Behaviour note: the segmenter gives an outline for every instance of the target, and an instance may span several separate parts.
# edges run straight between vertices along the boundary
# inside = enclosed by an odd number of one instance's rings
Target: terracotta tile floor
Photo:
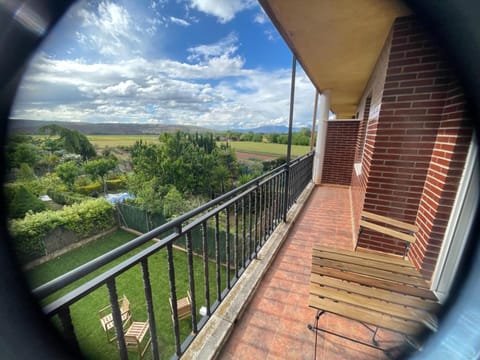
[[[306,327],[313,322],[316,311],[308,307],[308,301],[312,246],[317,243],[341,248],[352,249],[353,243],[350,196],[349,189],[334,187],[316,187],[274,262],[262,281],[252,300],[221,352],[219,359],[314,359],[315,334]],[[316,359],[388,359],[383,352],[329,334],[318,333]],[[327,313],[320,318],[319,326],[344,335],[364,340],[371,339],[371,332],[361,324]],[[399,339],[397,335],[379,330],[378,337],[382,346],[389,347],[398,344]]]

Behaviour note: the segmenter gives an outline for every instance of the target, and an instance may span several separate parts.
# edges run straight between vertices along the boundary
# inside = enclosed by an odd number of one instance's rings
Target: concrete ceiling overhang
[[[358,104],[387,38],[395,18],[410,14],[410,10],[397,0],[258,0],[298,60],[318,91],[331,89],[331,110],[337,114],[337,118],[349,118],[355,114]]]

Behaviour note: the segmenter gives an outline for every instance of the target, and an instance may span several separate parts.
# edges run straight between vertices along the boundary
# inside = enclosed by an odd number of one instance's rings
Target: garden
[[[87,358],[98,359],[111,359],[118,357],[118,349],[115,342],[109,343],[99,321],[99,310],[110,302],[106,286],[102,286],[71,306],[70,310],[75,331],[82,351]],[[36,267],[25,274],[32,289],[85,263],[133,239],[135,235],[120,230],[110,235],[105,237]],[[175,351],[173,329],[169,300],[169,292],[168,269],[165,250],[161,250],[149,258],[149,266],[155,316],[160,354],[161,358],[169,358]],[[124,294],[130,302],[134,321],[147,321],[147,311],[140,266],[135,266],[118,277],[116,283],[119,298]],[[183,250],[173,249],[177,291],[178,297],[185,296],[188,288],[187,255]],[[49,303],[145,248],[151,246],[154,242],[149,242],[56,293],[44,299],[43,305]],[[194,256],[194,269],[195,285],[198,290],[196,294],[197,312],[205,301],[203,292],[204,282],[203,262],[201,258]],[[191,319],[180,320],[180,330],[182,342],[191,331]],[[211,271],[209,275],[211,296],[216,293],[215,272]],[[222,268],[222,289],[226,281],[224,268]],[[54,318],[54,324],[61,329],[58,319]],[[129,357],[133,358],[137,355],[130,352]],[[146,355],[147,360],[151,356],[148,351]]]

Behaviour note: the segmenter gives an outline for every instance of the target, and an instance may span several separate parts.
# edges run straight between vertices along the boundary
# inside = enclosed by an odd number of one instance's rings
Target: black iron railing
[[[169,279],[169,294],[172,304],[172,324],[174,336],[175,357],[180,357],[241,275],[273,231],[285,218],[287,213],[311,179],[312,174],[313,154],[311,153],[275,169],[143,235],[33,290],[34,294],[41,300],[91,273],[154,238],[161,239],[104,272],[44,307],[44,311],[49,318],[58,315],[65,338],[73,347],[79,347],[70,311],[71,306],[105,284],[108,291],[116,333],[120,358],[127,359],[128,355],[123,333],[121,316],[116,285],[116,280],[122,273],[135,266],[141,266],[145,300],[150,328],[152,359],[159,359],[160,355],[155,318],[154,304],[148,262],[149,257],[161,251],[166,251],[168,267],[165,271]],[[180,334],[177,307],[177,281],[173,250],[174,241],[183,241],[186,253],[188,268],[188,286],[191,296],[191,333],[182,341]],[[203,288],[198,290],[194,275],[194,259],[199,257],[203,263]],[[199,319],[197,311],[198,298],[202,299],[205,311]],[[199,231],[201,244],[195,244],[191,235]],[[214,287],[210,282],[213,277],[215,283]],[[216,272],[214,277],[209,275],[212,271]],[[223,282],[222,273],[227,273]]]

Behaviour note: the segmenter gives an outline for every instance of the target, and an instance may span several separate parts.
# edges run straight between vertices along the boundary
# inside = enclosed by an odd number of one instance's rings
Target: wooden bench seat
[[[435,315],[439,309],[438,299],[429,288],[428,284],[412,264],[403,259],[385,254],[358,253],[354,251],[317,246],[313,247],[309,302],[309,306],[318,310],[315,326],[309,327],[317,331],[332,333],[325,329],[318,327],[318,320],[323,313],[327,312],[342,316],[374,327],[387,329],[413,338],[426,329],[435,331],[437,327]],[[350,339],[381,350],[375,339],[376,329],[371,343]]]

